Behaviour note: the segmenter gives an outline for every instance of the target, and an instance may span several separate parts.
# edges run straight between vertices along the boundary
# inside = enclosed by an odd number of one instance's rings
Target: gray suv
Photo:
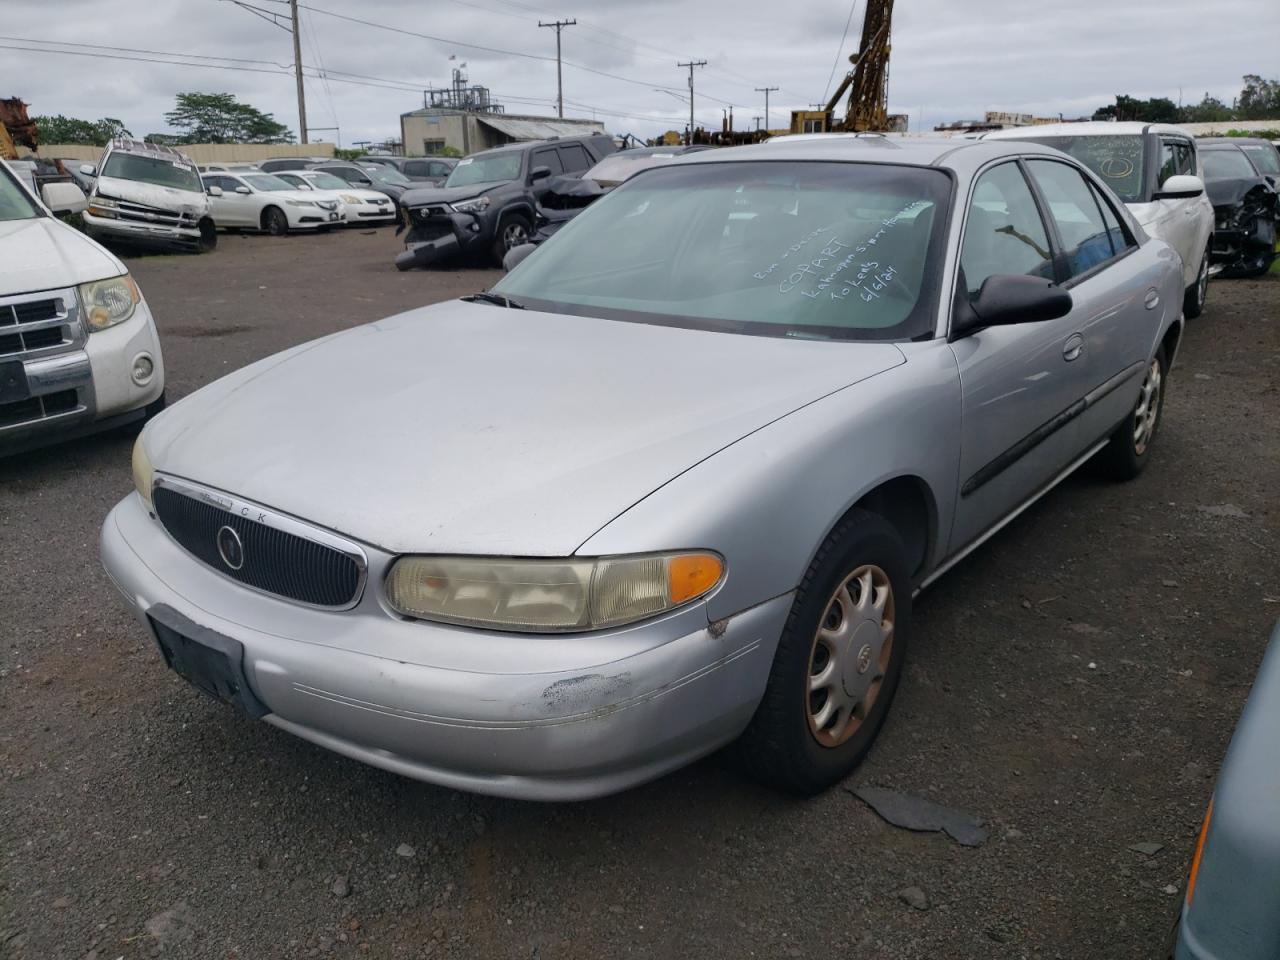
[[[406,250],[396,258],[396,266],[403,270],[427,265],[447,255],[475,251],[487,253],[499,266],[508,250],[527,242],[532,234],[537,199],[546,191],[551,176],[582,173],[617,148],[610,137],[604,134],[508,144],[461,159],[441,187],[408,189],[400,200],[406,214]]]

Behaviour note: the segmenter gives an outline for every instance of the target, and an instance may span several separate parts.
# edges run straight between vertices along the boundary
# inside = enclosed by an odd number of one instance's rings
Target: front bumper
[[[380,590],[389,558],[370,553],[369,584],[356,608],[341,613],[310,609],[249,590],[194,559],[172,541],[135,493],[115,507],[104,523],[101,548],[104,567],[130,607],[151,631],[147,613],[158,604],[243,645],[244,677],[271,724],[341,754],[403,775],[457,789],[534,800],[577,800],[619,791],[676,769],[734,739],[748,723],[763,692],[791,596],[777,597],[711,627],[702,603],[629,629],[579,636],[515,636],[402,620],[383,609]]]
[[[81,214],[87,230],[91,236],[100,239],[121,239],[137,243],[169,246],[192,247],[199,243],[201,236],[198,226],[180,227],[158,223],[154,224],[122,219],[98,217],[85,211]]]

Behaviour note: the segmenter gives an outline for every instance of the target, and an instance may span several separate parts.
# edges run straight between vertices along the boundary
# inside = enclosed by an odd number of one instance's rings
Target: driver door
[[[962,388],[961,453],[956,508],[949,549],[952,554],[968,545],[1052,480],[1080,453],[1081,442],[1072,411],[1089,389],[1081,310],[1054,320],[987,327],[954,340],[950,345],[958,366]],[[952,317],[968,308],[963,298],[975,299],[987,276],[1022,273],[1054,280],[1056,257],[1044,216],[1019,161],[1004,161],[984,171],[975,182],[966,216],[961,251],[961,278]]]

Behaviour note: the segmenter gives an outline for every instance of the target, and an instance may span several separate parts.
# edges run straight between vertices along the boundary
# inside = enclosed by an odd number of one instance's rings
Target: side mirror
[[[507,251],[503,259],[503,268],[508,272],[513,269],[533,252],[538,248],[534,243],[525,243],[514,247]]]
[[[234,191],[237,194],[244,195],[248,195],[251,193],[250,189],[246,186],[241,185],[236,187]]]
[[[78,169],[81,174],[88,176],[96,176],[96,167],[92,164],[85,163],[80,165]]]
[[[1176,175],[1167,179],[1153,198],[1154,200],[1175,199],[1189,199],[1201,196],[1204,192],[1204,185],[1199,177],[1191,175]]]
[[[86,197],[81,189],[73,183],[48,183],[42,187],[42,198],[46,206],[56,214],[68,214],[81,212],[87,205]]]
[[[224,192],[221,187],[214,185],[207,186],[206,193],[212,197],[222,197]]]
[[[982,327],[1045,321],[1060,318],[1071,311],[1073,304],[1071,294],[1054,283],[1043,278],[1019,274],[998,274],[988,277],[983,283],[976,298],[970,302],[968,310],[952,325],[952,337],[964,336]]]
[[[354,182],[363,186],[373,186],[373,179],[366,177],[359,177]]]
[[[529,180],[531,183],[546,179],[551,176],[551,171],[549,167],[545,166],[539,166],[534,168],[530,171]]]

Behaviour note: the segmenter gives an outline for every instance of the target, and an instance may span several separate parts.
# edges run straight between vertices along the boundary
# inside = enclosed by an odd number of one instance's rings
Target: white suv
[[[164,370],[156,327],[145,300],[121,261],[84,234],[58,220],[52,213],[82,211],[86,202],[79,187],[71,183],[46,184],[41,203],[0,160],[0,456],[145,419],[164,407]]]
[[[1055,147],[1087,165],[1123,200],[1147,233],[1168,242],[1182,257],[1185,287],[1184,312],[1189,319],[1199,316],[1204,307],[1210,270],[1209,253],[1214,222],[1213,207],[1205,193],[1203,172],[1193,135],[1178,126],[1137,122],[1080,122],[1016,128],[986,133],[982,138],[1026,140]]]

